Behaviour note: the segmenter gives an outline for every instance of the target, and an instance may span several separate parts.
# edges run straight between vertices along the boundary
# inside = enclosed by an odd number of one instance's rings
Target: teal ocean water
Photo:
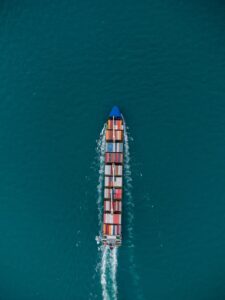
[[[188,1],[175,0],[127,1],[55,1],[5,1],[0,2],[0,257],[0,300],[42,300],[109,299],[128,300],[133,299],[160,300],[225,300],[225,295],[225,104],[225,6],[223,1],[194,0]],[[109,112],[115,103],[119,106],[126,120],[127,127],[126,194],[124,200],[124,228],[123,245],[117,252],[107,253],[99,249],[95,239],[99,232],[99,198],[101,194],[101,139],[100,134]]]

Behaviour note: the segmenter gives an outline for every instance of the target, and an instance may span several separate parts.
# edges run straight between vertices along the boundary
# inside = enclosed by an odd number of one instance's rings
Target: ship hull
[[[104,180],[104,189],[103,218],[102,239],[103,245],[108,246],[112,249],[112,248],[120,246],[122,241],[122,206],[123,184],[123,173],[124,151],[124,124],[122,116],[118,108],[114,107],[111,112],[109,117],[107,121],[105,135],[105,157]]]

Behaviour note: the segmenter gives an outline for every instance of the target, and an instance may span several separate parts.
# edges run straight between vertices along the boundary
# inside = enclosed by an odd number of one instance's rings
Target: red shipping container
[[[122,163],[123,161],[123,154],[121,153],[108,153],[108,151],[105,155],[105,162],[108,163]]]
[[[113,193],[114,199],[122,199],[122,189],[114,189],[114,195]]]
[[[116,224],[121,224],[121,214],[114,214],[113,217],[113,223]]]
[[[121,201],[116,201],[113,203],[113,207],[114,211],[119,211],[120,213],[121,209]]]

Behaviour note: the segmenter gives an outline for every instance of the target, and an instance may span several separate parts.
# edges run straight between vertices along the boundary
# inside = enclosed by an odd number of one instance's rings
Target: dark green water
[[[119,104],[130,130],[130,147],[132,178],[132,188],[130,192],[135,205],[132,223],[127,212],[123,224],[131,226],[133,237],[132,242],[133,248],[129,248],[129,233],[127,227],[124,232],[124,243],[118,252],[117,286],[119,300],[141,299],[160,300],[225,300],[225,156],[225,3],[219,0],[173,1],[158,0],[144,1],[29,1],[5,1],[0,2],[0,278],[0,300],[41,300],[102,299],[102,293],[98,266],[99,258],[95,237],[99,232],[97,206],[98,167],[96,163],[96,142],[112,105]]]

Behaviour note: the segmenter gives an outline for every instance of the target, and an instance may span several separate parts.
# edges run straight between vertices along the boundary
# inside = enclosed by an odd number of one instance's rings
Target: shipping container
[[[104,190],[104,197],[105,199],[109,199],[110,197],[110,189],[106,188]]]
[[[121,224],[121,214],[113,214],[113,224]]]
[[[121,200],[122,198],[122,189],[120,188],[105,188],[104,191],[104,198],[107,199],[111,199],[111,193],[113,198],[113,199],[117,200]]]
[[[105,200],[104,203],[104,211],[110,211],[111,209],[111,202],[109,200]]]
[[[105,153],[105,163],[123,163],[123,153]]]
[[[107,142],[105,147],[105,151],[108,152],[123,152],[123,143],[119,143]]]
[[[108,213],[104,213],[104,223],[107,224],[121,224],[121,214],[114,214]]]
[[[122,176],[123,172],[123,166],[121,165],[105,165],[105,175],[110,175],[112,176],[114,172],[114,176]]]
[[[122,141],[123,139],[123,131],[119,130],[108,130],[107,128],[106,133],[106,141]]]
[[[106,176],[105,179],[105,187],[122,187],[122,177],[112,177]]]
[[[109,235],[113,235],[113,225],[109,225]]]
[[[122,210],[122,204],[120,200],[119,201],[117,200],[113,200],[112,204],[112,208],[114,212],[121,212]],[[106,212],[110,212],[111,210],[111,201],[109,200],[104,200],[104,211]]]
[[[123,127],[122,120],[113,120],[115,121],[111,120],[108,120],[107,125],[107,129],[122,130],[123,130]]]
[[[105,234],[108,234],[109,232],[109,228],[107,224],[103,224],[105,225]]]
[[[122,210],[122,205],[121,201],[114,201],[113,204],[113,208],[114,212],[121,212]]]
[[[110,213],[104,213],[104,223],[109,224],[113,224],[114,218],[113,217],[114,215]]]
[[[121,225],[117,225],[116,228],[116,233],[117,235],[121,235]]]
[[[121,225],[117,225],[113,224],[114,225],[105,225],[110,227],[107,227],[107,232],[111,231],[109,232],[116,236],[117,235],[121,235]],[[108,229],[109,228],[111,229]]]
[[[114,189],[113,195],[113,199],[122,199],[122,189]]]
[[[104,198],[107,199],[111,199],[111,194],[113,196],[114,193],[113,190],[114,189],[106,188],[104,190]]]

